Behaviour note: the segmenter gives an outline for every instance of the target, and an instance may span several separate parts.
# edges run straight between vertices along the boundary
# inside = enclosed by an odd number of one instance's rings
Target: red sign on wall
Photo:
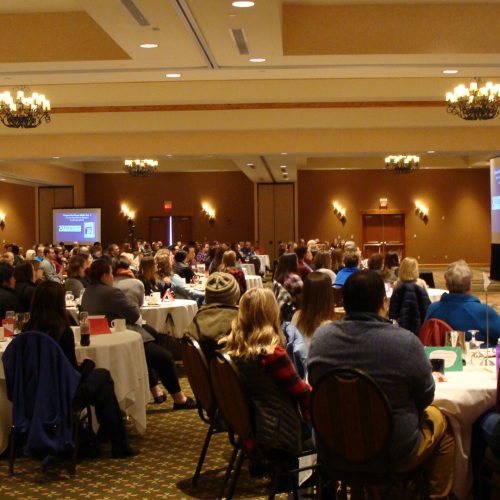
[[[172,201],[164,201],[164,208],[165,212],[171,211],[173,206]]]

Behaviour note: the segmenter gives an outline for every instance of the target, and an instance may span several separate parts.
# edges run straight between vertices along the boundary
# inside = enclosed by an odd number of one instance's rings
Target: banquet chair
[[[208,364],[205,356],[199,344],[195,339],[185,336],[182,342],[182,354],[183,364],[188,380],[198,404],[198,413],[201,420],[209,425],[206,435],[200,454],[195,473],[192,479],[193,486],[195,486],[198,480],[208,449],[212,435],[217,432],[216,428],[218,423],[218,409],[211,384]]]
[[[384,392],[373,378],[363,371],[353,368],[333,368],[321,377],[314,388],[312,398],[312,419],[318,450],[318,459],[320,463],[318,492],[321,497],[325,485],[332,484],[334,489],[339,482],[343,498],[347,498],[347,487],[351,487],[351,498],[359,494],[363,499],[365,491],[372,492],[376,497],[381,488],[389,498],[405,498],[404,496],[398,497],[401,485],[414,486],[416,482],[411,480],[418,470],[400,475],[396,471],[396,465],[391,458],[390,447],[393,429],[393,420],[390,402]],[[412,491],[408,498],[418,498],[418,492]],[[396,493],[395,497],[390,497],[391,492]]]
[[[256,275],[260,275],[262,276],[266,273],[262,272],[261,271],[261,263],[259,258],[255,256],[251,256],[249,259],[249,263],[254,265],[255,273]]]
[[[69,458],[68,471],[73,475],[76,471],[80,432],[80,428],[93,437],[90,405],[83,409],[73,407],[72,402],[81,376],[71,365],[58,344],[49,336],[40,332],[24,332],[13,339],[7,348],[2,358],[6,380],[8,397],[12,404],[13,423],[9,437],[9,474],[13,476],[17,445],[23,442],[25,454],[42,460],[42,467],[45,472],[48,465],[57,458]]]
[[[235,492],[243,461],[249,456],[248,442],[255,442],[253,431],[252,419],[249,406],[238,371],[229,355],[218,352],[210,364],[210,372],[214,393],[218,403],[220,411],[228,428],[229,439],[233,449],[228,465],[219,498],[232,499]],[[273,479],[269,499],[274,499],[278,485],[277,476],[286,476],[292,479],[293,498],[299,500],[295,475],[304,470],[311,470],[315,466],[299,469],[287,466],[287,459],[294,459],[313,453],[309,450],[303,453],[285,457],[281,456],[280,459],[268,457],[273,471]],[[227,496],[224,497],[227,484],[231,477]]]
[[[421,326],[418,335],[420,340],[424,346],[444,346],[446,342],[446,333],[453,329],[447,323],[438,319],[432,318],[425,321]]]

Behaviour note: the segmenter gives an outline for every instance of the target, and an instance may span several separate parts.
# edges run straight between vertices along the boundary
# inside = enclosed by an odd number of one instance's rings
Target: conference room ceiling
[[[0,5],[1,34],[0,75],[1,91],[25,84],[49,97],[54,111],[51,122],[33,130],[0,129],[1,159],[7,162],[39,161],[88,172],[121,172],[121,161],[127,157],[154,157],[160,161],[160,171],[242,171],[255,182],[295,181],[298,169],[383,168],[383,156],[392,153],[421,154],[423,168],[485,168],[489,158],[500,153],[500,118],[481,123],[470,123],[446,113],[444,93],[475,76],[500,81],[499,30],[485,28],[484,19],[500,19],[500,1],[319,0],[256,0],[253,8],[237,9],[227,0],[1,0]],[[451,77],[441,72],[452,68],[459,72]],[[156,43],[158,48],[140,48],[143,43]],[[181,73],[181,78],[166,78],[166,73]],[[281,166],[286,164],[289,174],[284,180]],[[249,58],[266,58],[262,63],[251,63]]]

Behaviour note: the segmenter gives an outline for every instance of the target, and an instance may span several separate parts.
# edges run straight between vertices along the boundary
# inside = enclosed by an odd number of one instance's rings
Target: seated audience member
[[[44,257],[44,251],[45,247],[42,245],[38,245],[36,248],[36,255],[34,259],[40,262],[40,263],[43,261]]]
[[[241,244],[237,242],[231,242],[229,250],[235,251],[236,258],[236,262],[240,263],[243,262],[243,257],[241,253]]]
[[[171,289],[171,282],[172,266],[173,256],[170,250],[166,248],[160,248],[155,255],[154,259],[155,261],[157,273],[160,283],[162,296],[164,296],[167,289]]]
[[[367,267],[368,269],[373,271],[382,276],[382,272],[384,263],[384,258],[381,254],[377,253],[375,253],[370,256],[368,260]]]
[[[185,245],[182,249],[185,253],[186,251],[186,256],[185,261],[189,267],[196,265],[196,249],[194,243],[189,243],[191,244]]]
[[[18,265],[14,268],[15,288],[15,293],[19,301],[21,307],[19,312],[28,312],[30,309],[32,299],[36,286],[35,282],[37,278],[32,261],[25,261]]]
[[[66,291],[72,292],[75,299],[79,298],[88,283],[85,275],[86,269],[86,259],[81,255],[73,255],[69,258],[68,265],[68,274],[64,284]]]
[[[14,266],[15,259],[13,253],[9,251],[2,253],[1,261],[2,263],[6,263],[12,266]]]
[[[303,416],[309,418],[310,387],[298,375],[284,347],[284,341],[279,322],[279,309],[273,293],[268,289],[253,288],[241,297],[237,319],[233,323],[232,329],[226,340],[226,344],[223,351],[229,354],[236,364],[251,403],[256,449],[262,450],[266,453],[279,452],[297,453],[301,448],[301,420],[296,403],[301,407]]]
[[[402,260],[399,270],[399,277],[394,289],[390,300],[389,315],[389,319],[395,319],[400,327],[404,328],[418,335],[421,326],[425,319],[426,313],[428,308],[431,303],[426,288],[426,283],[419,279],[418,263],[415,259],[407,257]]]
[[[122,318],[126,320],[127,328],[138,332],[143,340],[146,360],[148,368],[150,389],[156,404],[161,404],[167,399],[158,384],[158,376],[174,401],[174,410],[197,408],[195,401],[187,396],[181,391],[173,357],[169,351],[157,343],[154,335],[137,324],[141,317],[138,305],[127,298],[123,291],[113,286],[113,276],[111,266],[106,258],[95,260],[91,265],[89,275],[91,283],[87,288],[82,298],[81,310],[93,315],[105,315],[109,323],[115,319]]]
[[[61,275],[57,273],[55,263],[54,265],[55,255],[55,250],[51,247],[45,247],[43,251],[44,258],[41,262],[41,266],[44,272],[45,280],[53,281],[58,283],[62,283]]]
[[[332,265],[331,259],[331,255],[329,250],[321,250],[316,253],[314,260],[314,264],[315,270],[326,274],[330,277],[332,285],[335,283],[336,277],[336,273],[332,271],[331,265]]]
[[[265,251],[258,240],[256,240],[253,245],[253,251],[255,255],[264,255],[265,253]]]
[[[314,386],[323,374],[335,367],[353,367],[366,372],[379,384],[390,402],[393,414],[393,432],[390,447],[393,463],[398,465],[398,471],[406,471],[422,465],[426,473],[430,498],[448,498],[452,486],[455,444],[452,430],[442,412],[431,404],[434,397],[434,382],[429,361],[418,338],[408,331],[392,324],[383,317],[386,311],[385,287],[381,277],[372,271],[364,270],[349,276],[343,288],[343,297],[346,314],[344,319],[321,326],[315,333],[309,352],[308,371],[309,382]]]
[[[116,264],[113,273],[114,278],[113,282],[113,286],[123,291],[126,296],[130,300],[140,308],[143,304],[144,300],[145,292],[144,284],[140,280],[135,278],[135,274],[133,273],[129,262],[121,258]]]
[[[332,262],[332,270],[336,273],[341,270],[344,266],[343,261],[343,252],[342,248],[338,247],[333,249],[332,250],[331,254]]]
[[[296,253],[286,253],[280,256],[274,275],[272,290],[277,300],[280,311],[282,321],[290,321],[294,313],[300,306],[303,286],[303,282],[298,273],[298,262]]]
[[[171,253],[170,255],[170,260],[166,259],[162,262],[163,268],[163,272],[165,272],[170,282],[170,289],[174,294],[176,298],[193,300],[197,301],[199,306],[203,305],[204,296],[203,292],[187,284],[185,279],[181,277],[175,272],[172,271]]]
[[[247,288],[246,280],[245,275],[241,268],[236,267],[236,255],[234,251],[230,250],[223,253],[222,263],[219,268],[219,272],[229,273],[235,278],[239,286],[240,290],[240,295],[242,295],[246,292]]]
[[[5,312],[10,311],[20,312],[23,309],[15,292],[15,285],[16,283],[14,275],[14,269],[9,263],[0,262],[0,320],[5,318]]]
[[[436,318],[444,321],[454,329],[465,332],[466,340],[471,340],[471,335],[467,330],[480,330],[476,337],[480,341],[486,341],[486,315],[488,310],[490,344],[496,345],[500,336],[500,317],[493,307],[481,303],[479,299],[471,294],[472,271],[463,259],[450,264],[445,274],[446,287],[450,293],[444,293],[439,301],[431,304],[427,310],[426,319]]]
[[[82,364],[78,365],[75,353],[75,340],[69,324],[65,306],[65,291],[62,285],[51,281],[47,281],[40,284],[35,291],[30,312],[30,318],[23,330],[28,331],[38,331],[47,334],[58,343],[71,365],[81,373],[81,380],[73,400],[74,408],[82,409],[89,405],[94,406],[97,419],[100,425],[99,434],[102,439],[111,441],[112,449],[111,453],[113,458],[124,458],[136,455],[137,451],[130,447],[120,408],[117,401],[114,390],[114,384],[108,369],[95,369],[95,363],[87,358]]]
[[[333,289],[329,276],[318,271],[315,271],[307,275],[304,283],[301,308],[295,313],[292,319],[292,323],[297,326],[298,330],[302,335],[307,346],[309,347],[314,334],[318,327],[325,322],[334,320],[334,300]]]
[[[174,255],[174,265],[173,267],[174,273],[185,280],[187,284],[191,283],[194,276],[194,272],[191,267],[186,261],[187,257],[187,253],[182,250],[177,250]]]
[[[29,249],[26,251],[25,260],[29,260],[32,261],[35,259],[36,253],[34,249]]]
[[[144,291],[146,296],[148,296],[153,292],[160,292],[163,296],[164,289],[164,285],[158,276],[157,267],[154,257],[150,256],[142,258],[140,265],[138,279],[140,279],[144,286]]]
[[[345,267],[338,271],[335,282],[335,288],[342,288],[346,280],[353,274],[359,271],[359,256],[357,252],[353,251],[345,251],[343,258],[343,262]]]
[[[305,262],[306,255],[308,251],[307,246],[299,246],[295,249],[295,253],[297,256],[298,265],[297,267],[298,273],[301,279],[304,280],[305,276],[311,272],[312,272],[312,268]]]
[[[196,255],[196,262],[199,264],[204,264],[206,263],[209,256],[209,252],[210,248],[209,244],[207,242],[203,244],[202,244],[200,249],[198,253]]]
[[[399,255],[395,252],[389,252],[385,255],[384,262],[384,268],[382,274],[382,276],[385,282],[393,283],[397,280],[399,271]]]
[[[220,339],[228,335],[231,330],[231,324],[238,314],[238,309],[237,304],[240,298],[240,289],[238,284],[234,277],[230,274],[221,272],[215,272],[209,276],[206,283],[205,292],[205,304],[198,311],[189,328],[189,335],[198,341],[206,356],[210,358],[213,352],[220,347],[218,343]]]

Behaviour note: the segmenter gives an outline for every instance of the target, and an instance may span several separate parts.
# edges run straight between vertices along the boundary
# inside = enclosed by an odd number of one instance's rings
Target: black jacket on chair
[[[425,289],[413,282],[408,282],[401,284],[395,288],[390,300],[389,314],[389,318],[397,321],[398,325],[418,335],[419,330],[421,325],[424,321],[427,309],[431,303],[427,292]]]

